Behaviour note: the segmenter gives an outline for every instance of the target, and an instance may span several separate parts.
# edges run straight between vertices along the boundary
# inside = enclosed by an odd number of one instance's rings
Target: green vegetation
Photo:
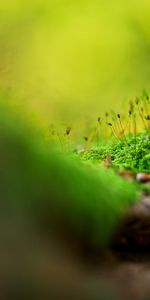
[[[135,171],[136,172],[150,172],[150,137],[148,133],[140,133],[142,134],[137,134],[135,142],[135,137],[132,135],[128,137],[126,141],[121,141],[115,144],[109,145],[106,147],[105,152],[109,153],[113,163],[117,167]]]
[[[105,145],[100,146],[98,149],[91,149],[87,150],[80,154],[81,158],[84,160],[89,160],[93,162],[99,162],[97,163],[103,162],[107,159],[107,155],[109,155],[112,162],[112,167],[116,169],[117,168],[122,169],[131,170],[135,172],[150,172],[150,138],[149,134],[146,132],[137,134],[136,139],[136,143],[134,135],[131,135],[125,138],[127,139],[125,140],[109,142]]]

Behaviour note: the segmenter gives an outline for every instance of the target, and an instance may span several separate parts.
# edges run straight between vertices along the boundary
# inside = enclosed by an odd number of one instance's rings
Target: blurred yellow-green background
[[[133,98],[140,94],[143,89],[149,90],[150,86],[150,0],[128,0],[124,1],[114,0],[32,0],[1,0],[0,5],[0,88],[3,95],[9,95],[5,100],[11,102],[17,109],[28,114],[31,119],[47,124],[57,118],[71,122],[88,116],[93,117],[100,115],[106,110],[113,108],[120,108],[123,100]]]

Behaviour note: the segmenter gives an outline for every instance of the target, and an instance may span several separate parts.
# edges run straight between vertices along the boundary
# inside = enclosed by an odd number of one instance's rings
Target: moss
[[[130,135],[120,141],[111,141],[109,142],[105,145],[102,144],[99,148],[95,149],[92,149],[88,150],[81,154],[81,158],[85,160],[88,160],[96,162],[100,162],[105,160],[107,155],[109,154],[112,161],[112,166],[115,168],[131,170],[135,172],[150,172],[150,136],[148,132],[143,132],[145,133],[140,133],[136,135],[136,139],[134,135]]]
[[[150,172],[150,153],[149,155],[150,147],[150,138],[148,133],[144,132],[137,135],[136,138],[132,135],[128,137],[127,138],[127,139],[117,143],[111,144],[106,147],[110,155],[114,165],[120,168],[128,169],[137,172]]]

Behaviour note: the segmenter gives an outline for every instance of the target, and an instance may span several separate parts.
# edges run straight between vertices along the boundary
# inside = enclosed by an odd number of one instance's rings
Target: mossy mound
[[[104,145],[102,145],[98,148],[95,148],[88,150],[81,154],[81,158],[84,160],[89,160],[93,162],[101,162],[105,160],[108,154],[112,162],[112,167],[122,169],[131,170],[135,172],[150,172],[150,136],[149,132],[143,132],[145,133],[140,133],[135,136],[134,135],[130,135],[123,139],[119,141],[111,141]]]

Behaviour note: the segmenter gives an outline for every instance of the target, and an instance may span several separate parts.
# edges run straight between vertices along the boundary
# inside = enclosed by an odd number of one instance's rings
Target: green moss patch
[[[109,155],[111,160],[112,160],[112,167],[119,169],[122,169],[131,170],[135,172],[150,172],[150,135],[147,131],[143,133],[136,134],[136,138],[134,135],[127,136],[126,138],[119,141],[111,141],[107,143],[104,146],[103,144],[97,148],[92,148],[81,153],[80,156],[83,160],[89,160],[93,162],[104,162],[108,154]]]

